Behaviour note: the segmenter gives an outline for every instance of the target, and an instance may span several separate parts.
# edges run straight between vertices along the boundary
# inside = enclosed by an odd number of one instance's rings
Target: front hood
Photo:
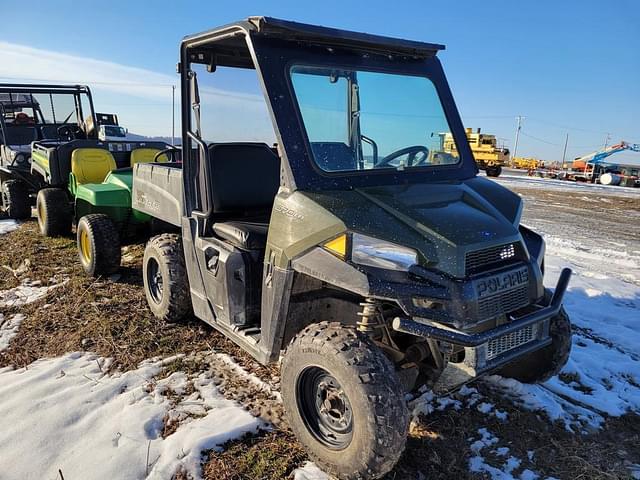
[[[437,269],[456,277],[464,277],[464,260],[467,252],[486,248],[520,240],[519,226],[522,204],[519,196],[490,180],[478,176],[466,181],[443,183],[379,186],[346,191],[308,195],[343,221],[349,230],[355,231],[416,249],[422,255],[422,262],[425,266]]]

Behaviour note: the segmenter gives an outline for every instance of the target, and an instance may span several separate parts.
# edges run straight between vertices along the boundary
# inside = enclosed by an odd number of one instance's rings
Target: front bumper
[[[471,378],[495,369],[515,359],[544,347],[550,344],[549,329],[550,319],[558,314],[562,306],[562,301],[572,274],[570,269],[566,268],[562,271],[549,305],[540,307],[532,312],[489,330],[477,333],[468,333],[441,325],[426,319],[395,318],[392,325],[395,331],[435,340],[445,344],[464,347],[465,353],[463,365],[458,366]]]

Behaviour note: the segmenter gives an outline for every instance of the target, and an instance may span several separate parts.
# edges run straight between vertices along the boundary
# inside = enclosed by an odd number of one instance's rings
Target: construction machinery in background
[[[621,140],[620,143],[606,147],[601,150],[576,158],[572,163],[571,169],[566,172],[560,177],[568,180],[589,182],[592,183],[599,182],[603,184],[630,186],[638,186],[638,178],[639,168],[621,166],[605,160],[612,155],[624,151],[629,151],[640,152],[640,144],[632,144]]]
[[[503,166],[506,166],[509,162],[509,152],[508,148],[502,147],[498,147],[496,136],[491,134],[481,133],[481,129],[478,127],[475,133],[472,128],[466,128],[466,135],[478,168],[485,171],[487,176],[493,177],[497,177],[501,174]],[[457,154],[457,147],[453,137],[450,133],[442,135],[443,143],[442,150],[447,153],[452,154]]]
[[[539,168],[544,168],[545,165],[543,160],[541,160],[531,157],[512,157],[510,165],[512,168],[529,170],[529,171],[538,169]]]

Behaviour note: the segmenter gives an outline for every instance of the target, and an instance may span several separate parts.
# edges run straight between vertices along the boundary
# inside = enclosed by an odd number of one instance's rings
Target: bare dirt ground
[[[9,347],[0,353],[0,366],[26,366],[38,358],[57,356],[70,351],[91,351],[114,359],[111,369],[130,370],[144,359],[183,353],[187,356],[166,367],[166,376],[175,370],[210,372],[223,395],[244,405],[253,414],[275,424],[274,429],[229,442],[222,453],[209,451],[203,466],[204,478],[214,480],[266,479],[273,480],[287,478],[307,460],[305,453],[288,430],[276,393],[279,380],[277,367],[263,367],[222,336],[195,319],[180,325],[166,325],[156,321],[146,307],[140,274],[143,244],[133,244],[125,250],[122,272],[110,278],[95,280],[84,277],[77,261],[74,238],[46,239],[38,235],[35,222],[29,220],[17,230],[2,237],[0,252],[0,284],[3,290],[14,287],[29,279],[48,283],[66,278],[66,283],[50,291],[43,300],[23,307],[4,309],[5,314],[22,313],[27,316]],[[490,473],[470,473],[469,460],[476,452],[470,439],[477,438],[479,429],[488,428],[499,440],[495,447],[502,447],[521,460],[510,472],[517,479],[527,470],[535,471],[541,478],[631,478],[629,465],[640,462],[640,415],[630,413],[621,417],[606,417],[600,430],[585,429],[582,433],[570,433],[563,423],[550,421],[544,413],[521,409],[489,383],[476,382],[476,400],[467,392],[452,395],[448,404],[416,417],[412,425],[406,451],[395,470],[386,476],[385,480],[496,478]],[[640,251],[640,197],[603,194],[585,196],[582,191],[551,191],[507,178],[499,181],[523,196],[526,202],[523,222],[535,225],[547,224],[547,231],[554,231],[593,243],[603,240],[628,251]],[[197,353],[211,350],[228,353],[241,367],[261,378],[272,391],[261,388],[234,374],[223,362],[202,359]],[[490,415],[474,404],[478,397],[506,416]],[[505,461],[488,452],[484,461],[498,465]],[[171,436],[173,428],[168,423],[163,434]],[[179,472],[176,479],[189,478]]]

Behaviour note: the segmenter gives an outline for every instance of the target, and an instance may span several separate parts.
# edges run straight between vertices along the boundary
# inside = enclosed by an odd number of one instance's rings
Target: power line
[[[521,132],[522,135],[526,137],[530,138],[543,143],[554,146],[562,146],[562,144],[554,143],[528,134],[523,132]]]

